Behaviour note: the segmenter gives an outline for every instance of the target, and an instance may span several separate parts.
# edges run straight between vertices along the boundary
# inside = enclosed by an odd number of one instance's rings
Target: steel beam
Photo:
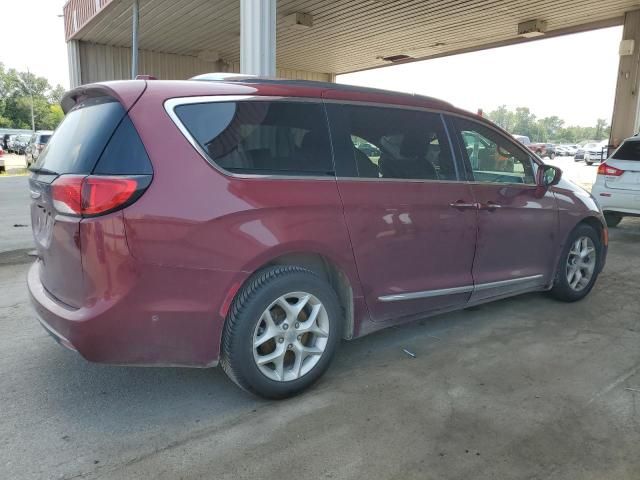
[[[640,98],[639,94],[640,84],[640,10],[626,12],[624,25],[623,40],[634,40],[634,50],[632,54],[621,56],[618,73],[610,140],[610,145],[615,148],[626,138],[632,136],[640,130]]]

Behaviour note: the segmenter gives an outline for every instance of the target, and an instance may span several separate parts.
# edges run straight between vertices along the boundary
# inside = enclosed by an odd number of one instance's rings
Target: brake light
[[[56,179],[51,186],[51,193],[53,205],[57,212],[68,215],[81,215],[82,212],[81,197],[82,182],[85,177],[76,175],[64,175]]]
[[[605,164],[607,163],[603,163],[599,165],[597,172],[598,175],[615,176],[621,176],[624,172],[624,170],[619,169],[615,167]]]
[[[136,194],[140,194],[148,186],[150,178],[144,177],[96,176],[67,175],[62,175],[51,184],[53,205],[58,213],[77,216],[93,216],[103,214],[125,206]]]

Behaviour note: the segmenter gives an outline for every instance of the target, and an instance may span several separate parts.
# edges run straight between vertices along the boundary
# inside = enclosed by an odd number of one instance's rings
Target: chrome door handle
[[[476,203],[468,203],[461,201],[456,201],[458,202],[450,203],[450,207],[462,210],[467,209],[478,209],[480,204]]]
[[[486,204],[482,205],[480,205],[480,209],[483,210],[494,211],[494,210],[502,208],[502,205],[499,204],[495,202],[489,201]]]

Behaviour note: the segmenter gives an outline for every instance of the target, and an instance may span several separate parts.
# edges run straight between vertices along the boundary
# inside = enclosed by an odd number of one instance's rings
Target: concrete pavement
[[[640,468],[640,305],[637,272],[640,268],[640,219],[626,219],[612,232],[608,265],[591,295],[582,302],[563,305],[542,294],[527,295],[391,329],[342,345],[335,362],[325,377],[307,393],[285,402],[266,402],[239,391],[219,369],[205,370],[113,367],[91,364],[56,344],[37,323],[28,304],[24,280],[31,259],[21,249],[32,247],[30,228],[12,226],[29,223],[27,177],[0,177],[0,479],[156,479],[331,478],[466,479],[527,478],[556,479],[637,479]],[[587,183],[597,168],[561,158],[553,161],[578,183]],[[416,354],[416,359],[405,355],[404,348]]]
[[[591,295],[581,303],[563,304],[541,294],[532,294],[387,330],[359,340],[342,344],[335,363],[318,385],[296,399],[270,403],[240,392],[218,369],[204,370],[110,367],[90,364],[56,344],[38,325],[29,307],[23,281],[30,260],[24,256],[0,255],[0,385],[0,478],[15,479],[186,479],[303,478],[494,479],[517,478],[564,479],[637,479],[640,471],[640,306],[637,273],[640,268],[640,220],[626,218],[618,229],[612,230],[609,263]],[[416,358],[407,357],[402,348],[415,352]]]

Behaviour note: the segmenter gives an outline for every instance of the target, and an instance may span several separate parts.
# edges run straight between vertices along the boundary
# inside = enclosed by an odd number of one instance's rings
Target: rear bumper
[[[613,212],[624,213],[632,215],[640,215],[640,191],[619,190],[615,189],[605,188],[599,185],[595,184],[592,190],[592,194],[604,212]]]
[[[230,285],[237,275],[227,272],[199,271],[203,278],[193,278],[195,272],[179,272],[174,269],[152,267],[148,273],[141,273],[137,283],[130,285],[128,295],[101,299],[79,308],[70,307],[55,299],[44,287],[40,279],[41,262],[37,261],[29,269],[27,283],[31,301],[38,319],[46,331],[62,345],[71,350],[75,350],[86,359],[93,362],[126,365],[210,367],[218,364],[220,341],[224,318],[219,311],[224,299],[224,291],[215,292],[211,285]],[[159,285],[168,284],[177,277],[186,285],[183,289],[173,288],[173,292],[162,291]]]

